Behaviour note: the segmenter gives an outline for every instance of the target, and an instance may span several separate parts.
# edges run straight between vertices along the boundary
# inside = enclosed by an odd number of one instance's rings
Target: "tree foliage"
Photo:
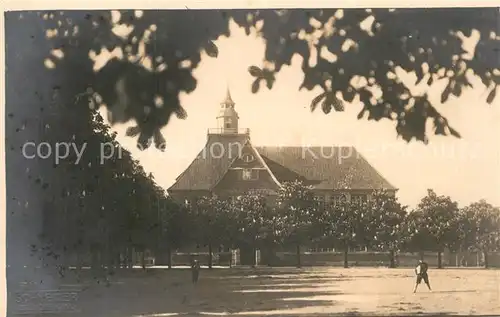
[[[90,95],[92,107],[105,105],[112,114],[112,122],[125,122],[132,118],[138,125],[128,131],[130,136],[137,136],[140,147],[144,150],[153,140],[158,148],[163,148],[164,140],[159,129],[167,125],[172,114],[185,119],[186,114],[179,100],[179,92],[191,92],[197,87],[192,72],[200,63],[203,52],[212,57],[217,57],[218,49],[213,42],[221,35],[229,35],[229,20],[233,20],[249,33],[252,28],[266,41],[265,66],[249,65],[250,76],[256,77],[251,90],[256,93],[263,81],[270,90],[284,65],[289,65],[295,53],[302,57],[303,84],[298,88],[312,89],[319,86],[324,91],[311,102],[312,111],[321,105],[323,112],[342,111],[346,104],[358,99],[365,105],[358,117],[377,121],[384,118],[396,121],[396,133],[408,142],[414,138],[427,143],[426,121],[432,120],[435,134],[461,136],[431,102],[427,94],[414,95],[396,74],[399,68],[415,72],[418,83],[431,84],[441,79],[447,83],[441,97],[443,103],[452,96],[460,97],[465,88],[471,87],[470,74],[478,75],[488,92],[487,102],[493,103],[500,78],[496,69],[499,39],[497,27],[498,10],[494,8],[467,8],[437,9],[380,9],[248,10],[122,11],[113,13],[108,11],[83,11],[23,13],[23,21],[30,23],[39,23],[39,32],[33,42],[42,42],[47,35],[50,41],[47,53],[54,49],[45,64],[57,67],[51,72],[60,72],[67,103],[77,95]],[[93,57],[104,50],[115,51],[117,57],[98,71],[93,71]],[[470,36],[480,37],[470,57],[463,48],[463,39]],[[9,29],[9,21],[20,18],[18,13],[9,13],[6,20]],[[29,39],[17,38],[21,42]]]
[[[238,234],[238,240],[239,240],[252,244],[255,248],[258,244],[273,238],[273,228],[272,224],[273,214],[272,210],[267,201],[266,197],[260,194],[255,194],[250,192],[239,196],[232,200],[230,210],[236,222],[236,227]]]
[[[285,182],[279,190],[277,200],[277,207],[279,215],[277,219],[279,222],[278,227],[282,228],[281,232],[284,238],[290,243],[300,245],[305,241],[312,239],[319,238],[319,234],[318,229],[320,225],[318,215],[320,214],[320,210],[311,187],[300,181],[294,181],[292,182]]]
[[[204,245],[209,245],[209,247],[218,246],[222,244],[230,243],[233,237],[228,234],[232,232],[230,225],[233,224],[228,201],[220,198],[216,195],[199,197],[190,208],[192,213],[191,216],[194,222],[194,229],[197,233],[197,243]]]
[[[450,249],[456,249],[459,236],[457,223],[458,215],[458,204],[448,196],[438,196],[433,190],[429,189],[427,195],[421,201],[414,212],[413,217],[411,217],[414,237],[421,243],[423,242],[428,248],[435,251],[442,252],[446,247]]]
[[[484,251],[496,251],[500,249],[500,212],[499,208],[496,208],[484,200],[480,200],[465,207],[460,210],[461,230],[464,246],[472,249]]]
[[[366,221],[368,232],[373,232],[374,234],[373,239],[369,246],[373,248],[388,251],[396,251],[400,249],[406,240],[407,236],[406,233],[407,227],[405,223],[407,214],[407,207],[402,205],[398,200],[396,196],[384,190],[373,193],[368,204],[369,213]]]

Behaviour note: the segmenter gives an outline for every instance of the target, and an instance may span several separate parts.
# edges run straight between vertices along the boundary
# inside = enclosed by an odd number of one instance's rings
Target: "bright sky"
[[[188,119],[180,120],[174,117],[163,131],[167,141],[167,149],[164,154],[153,148],[143,152],[136,149],[136,140],[125,136],[125,130],[128,125],[114,126],[119,135],[117,140],[139,160],[147,172],[152,172],[160,185],[167,189],[190,163],[205,144],[207,129],[216,127],[215,117],[229,85],[236,109],[240,117],[239,127],[251,129],[251,140],[254,145],[354,145],[386,179],[399,189],[399,198],[405,204],[415,206],[426,193],[427,188],[432,188],[439,194],[449,195],[463,205],[483,198],[496,205],[500,205],[500,153],[497,138],[500,131],[500,99],[496,100],[494,105],[488,105],[485,101],[487,92],[476,77],[473,81],[476,90],[466,90],[460,99],[452,98],[445,104],[439,106],[440,92],[446,82],[437,82],[431,87],[423,86],[414,88],[420,91],[427,90],[432,101],[462,135],[462,140],[451,137],[431,137],[429,146],[414,142],[409,144],[396,138],[395,123],[390,121],[372,122],[365,120],[357,120],[356,116],[362,106],[358,101],[348,106],[345,112],[325,115],[320,111],[311,114],[309,108],[310,100],[321,91],[298,91],[303,75],[300,69],[301,57],[296,57],[292,65],[283,69],[271,91],[264,87],[257,95],[250,92],[252,78],[247,70],[250,65],[261,65],[264,55],[264,42],[253,33],[248,36],[233,23],[230,38],[222,37],[216,42],[220,54],[217,59],[204,56],[201,64],[194,74],[198,81],[197,89],[191,94],[182,96],[182,102],[188,113]],[[406,84],[414,82],[411,74],[401,73]]]

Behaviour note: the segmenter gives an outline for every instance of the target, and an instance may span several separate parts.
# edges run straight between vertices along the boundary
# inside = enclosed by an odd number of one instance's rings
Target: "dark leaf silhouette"
[[[443,92],[441,96],[441,103],[446,103],[444,102],[448,101],[450,95],[452,91],[452,87],[451,89],[450,85],[447,85]]]
[[[166,142],[164,137],[163,136],[161,132],[157,131],[156,131],[154,135],[154,143],[156,148],[162,150],[160,151],[164,151],[165,149],[165,142]]]
[[[127,128],[126,133],[126,135],[130,137],[134,137],[140,134],[140,128],[137,126],[133,126],[135,127],[131,127]]]
[[[275,81],[275,79],[274,74],[270,73],[268,73],[264,75],[264,80],[266,81],[266,85],[268,89],[272,89],[273,85]]]
[[[366,111],[364,108],[358,113],[357,118],[358,120],[362,119],[362,118],[364,115]]]
[[[248,70],[251,75],[255,77],[261,77],[263,76],[263,72],[259,67],[255,66],[250,66]]]
[[[330,112],[332,108],[331,100],[330,100],[327,98],[324,99],[322,103],[322,111],[326,114],[330,113]]]
[[[449,130],[451,135],[455,136],[453,137],[461,138],[461,135],[457,132],[459,131],[457,131],[451,127],[448,127]]]
[[[187,113],[184,108],[180,107],[175,111],[175,113],[177,117],[178,118],[183,120],[187,118]]]
[[[433,84],[434,80],[434,79],[431,75],[427,81],[427,85],[429,85],[429,86]]]
[[[345,110],[343,102],[336,97],[337,96],[332,96],[332,101],[333,107],[337,112],[341,112]]]
[[[327,93],[325,92],[324,92],[320,94],[313,99],[310,106],[311,111],[314,111],[317,107],[320,102],[326,97]]]
[[[256,78],[252,84],[252,85],[251,89],[252,93],[257,93],[259,91],[260,85],[260,80],[262,79],[258,78],[257,79]]]
[[[497,87],[495,85],[494,89],[492,89],[488,95],[487,99],[487,103],[491,104],[494,100],[496,96]]]
[[[95,101],[95,108],[105,105],[108,109],[112,123],[122,123],[134,120],[141,131],[139,142],[146,145],[156,132],[168,124],[173,113],[180,118],[186,118],[178,94],[195,91],[197,83],[191,72],[200,65],[203,49],[209,56],[217,57],[219,53],[214,41],[221,36],[229,36],[229,19],[249,33],[260,21],[264,22],[259,34],[266,43],[263,65],[273,65],[272,70],[265,67],[250,66],[248,72],[257,79],[264,79],[269,90],[274,87],[277,75],[297,54],[302,57],[303,80],[299,87],[311,90],[318,86],[324,88],[328,80],[333,94],[340,92],[346,104],[330,100],[329,105],[339,112],[357,97],[366,105],[367,119],[377,121],[383,118],[396,121],[396,131],[403,139],[427,142],[428,132],[422,122],[439,116],[438,111],[418,111],[408,114],[404,119],[391,114],[400,114],[405,106],[400,97],[410,93],[397,77],[387,77],[399,67],[407,71],[416,73],[418,83],[427,78],[427,83],[432,85],[435,78],[448,78],[450,82],[442,93],[441,101],[446,102],[451,94],[460,98],[465,87],[471,87],[464,74],[471,69],[487,88],[500,83],[500,76],[495,71],[499,48],[498,38],[490,35],[498,30],[498,11],[490,8],[434,8],[430,9],[345,9],[311,9],[305,14],[302,9],[279,10],[197,10],[145,11],[140,17],[132,10],[119,10],[119,22],[113,19],[110,11],[73,11],[35,12],[24,16],[23,20],[34,32],[24,34],[22,38],[44,47],[38,58],[41,66],[46,58],[56,67],[48,70],[59,77],[62,82],[50,84],[47,89],[58,86],[57,93],[65,97],[64,103],[73,105],[75,96],[83,96],[89,88],[100,96],[100,102]],[[95,73],[93,61],[89,58],[92,52],[98,52],[104,47],[111,51],[117,48],[124,56],[109,61]],[[465,59],[460,34],[471,36],[479,31],[479,39],[473,60]],[[327,48],[336,58],[335,62],[318,55],[315,65],[310,65],[311,45],[318,49]],[[372,93],[366,89],[378,85],[382,91],[381,102],[371,105]],[[117,36],[113,30],[122,24],[133,27],[131,33],[125,36]],[[360,22],[369,17],[374,19],[371,34],[361,29]],[[317,27],[310,24],[311,19],[316,19],[323,28],[332,23],[330,30],[317,32]],[[58,48],[64,53],[62,58],[41,54]],[[354,78],[367,80],[363,88],[350,85]],[[251,92],[258,93],[260,82],[252,82]],[[7,22],[15,21],[20,14],[12,11]],[[486,100],[492,104],[497,92],[491,92]],[[345,50],[346,38],[354,41],[350,49]],[[158,96],[164,99],[160,108],[154,103]],[[48,39],[45,35],[53,30],[58,31]],[[78,104],[88,107],[89,103],[81,100]],[[151,61],[151,67],[145,66],[147,60]],[[302,35],[315,40],[306,41]],[[424,62],[429,70],[423,71]]]
[[[212,41],[208,41],[208,43],[205,49],[206,49],[207,55],[209,55],[211,57],[215,58],[217,57],[219,52],[217,46]]]

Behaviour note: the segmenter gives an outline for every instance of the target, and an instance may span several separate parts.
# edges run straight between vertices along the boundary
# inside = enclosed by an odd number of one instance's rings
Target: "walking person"
[[[416,282],[413,293],[415,293],[419,284],[420,284],[423,279],[425,283],[430,291],[432,291],[429,280],[428,273],[428,264],[422,260],[419,260],[418,264],[415,269],[416,277]]]
[[[192,278],[192,282],[193,284],[197,284],[199,276],[200,266],[198,260],[193,260],[191,267]]]

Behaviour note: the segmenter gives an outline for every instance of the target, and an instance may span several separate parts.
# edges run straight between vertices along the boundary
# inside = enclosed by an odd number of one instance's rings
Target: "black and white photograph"
[[[406,316],[500,316],[500,86],[500,7],[448,3],[443,6],[414,6],[393,2],[393,8],[366,1],[351,3],[255,1],[186,1],[145,1],[70,3],[3,3],[5,88],[3,125],[4,186],[5,252],[1,254],[6,284],[5,304],[0,304],[6,316],[117,317],[215,316],[265,317]]]

